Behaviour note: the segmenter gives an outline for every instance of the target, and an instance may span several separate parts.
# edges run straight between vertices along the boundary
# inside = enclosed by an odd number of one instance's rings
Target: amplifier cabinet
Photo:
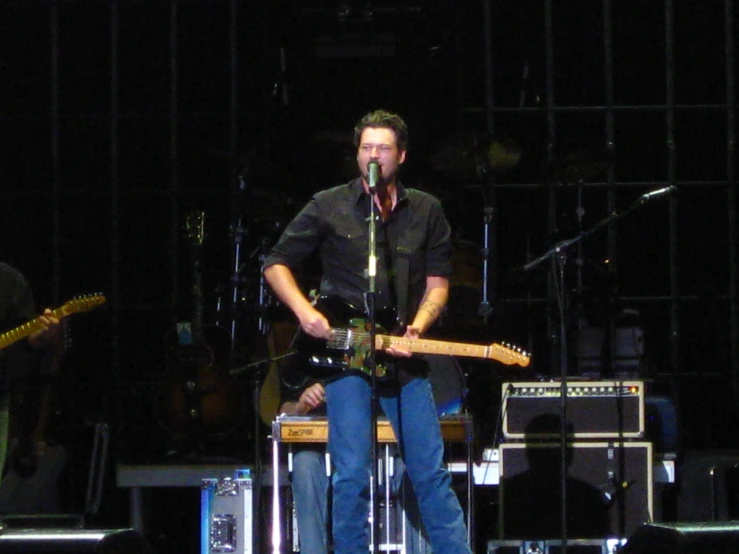
[[[639,525],[652,521],[653,508],[652,444],[648,442],[572,442],[567,444],[566,457],[567,462],[566,501],[568,539],[582,539],[627,538]],[[561,478],[562,450],[558,442],[538,443],[505,443],[500,445],[500,491],[499,530],[501,539],[547,540],[561,538],[561,516],[562,482]]]
[[[643,438],[645,429],[644,385],[643,381],[572,381],[567,384],[567,417],[568,437],[573,438],[604,439]],[[534,440],[540,438],[551,438],[560,436],[561,384],[557,382],[511,382],[502,384],[503,436],[509,439],[519,439]]]
[[[219,554],[223,553],[242,554],[250,554],[252,550],[252,482],[250,478],[233,478],[228,477],[220,479],[210,478],[201,479],[201,547],[200,554]]]

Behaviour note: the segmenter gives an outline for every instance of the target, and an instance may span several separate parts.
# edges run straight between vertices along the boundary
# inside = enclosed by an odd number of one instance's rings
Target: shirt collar
[[[349,182],[349,187],[353,194],[355,200],[355,204],[358,204],[362,200],[366,198],[367,194],[364,189],[361,177],[359,177]],[[405,203],[407,196],[407,190],[400,181],[396,182],[397,201],[397,205],[400,206]]]

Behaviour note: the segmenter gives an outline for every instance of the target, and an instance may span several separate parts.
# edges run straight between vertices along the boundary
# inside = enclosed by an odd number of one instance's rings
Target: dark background
[[[645,192],[673,185],[677,193],[651,201],[579,243],[566,267],[568,375],[580,376],[578,321],[612,334],[619,328],[643,331],[643,340],[605,349],[595,371],[610,377],[626,369],[676,406],[679,450],[735,448],[738,392],[737,247],[735,117],[735,15],[730,2],[493,1],[425,2],[76,0],[3,2],[0,8],[0,184],[0,258],[22,270],[32,283],[39,306],[56,305],[77,294],[102,291],[108,299],[105,308],[72,319],[73,345],[59,387],[57,427],[80,474],[70,476],[69,511],[78,511],[94,424],[107,422],[111,435],[109,463],[163,463],[184,448],[156,418],[161,389],[174,369],[164,341],[176,322],[193,319],[192,257],[183,222],[192,209],[206,212],[202,254],[204,323],[236,324],[233,360],[226,351],[221,377],[242,387],[244,420],[228,437],[209,437],[206,455],[253,461],[253,370],[230,372],[267,355],[266,340],[257,327],[259,317],[286,318],[259,310],[259,258],[310,194],[354,175],[353,124],[366,112],[380,107],[402,114],[412,134],[403,182],[431,191],[444,201],[459,251],[450,313],[438,333],[463,341],[510,341],[533,353],[532,372],[464,361],[471,409],[480,426],[481,442],[492,442],[501,381],[560,376],[558,311],[548,262],[526,273],[519,268],[560,242],[631,206]],[[106,483],[111,495],[100,518],[125,523],[125,498],[115,491],[112,473]],[[480,317],[486,212],[489,216],[488,318]],[[638,352],[630,366],[618,366],[619,348]]]

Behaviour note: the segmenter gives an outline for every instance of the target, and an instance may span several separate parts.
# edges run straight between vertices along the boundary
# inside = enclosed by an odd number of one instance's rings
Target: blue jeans
[[[327,475],[325,459],[325,449],[323,445],[315,447],[299,447],[293,456],[292,490],[296,514],[301,554],[327,554],[329,550],[328,545],[328,499],[329,479]]]
[[[301,554],[327,554],[329,550],[327,510],[330,479],[326,474],[325,445],[309,446],[296,447],[293,455],[292,470],[292,490],[298,528]],[[406,518],[406,553],[411,554],[426,554],[429,550],[426,535],[420,523],[420,513],[403,462],[395,456],[395,471],[392,482],[392,492],[397,494]]]
[[[395,465],[395,473],[392,480],[392,491],[396,496],[399,506],[403,509],[405,528],[405,540],[406,554],[427,554],[431,552],[427,533],[423,525],[417,501],[403,461],[396,453],[394,457]]]
[[[417,499],[422,519],[434,552],[440,554],[470,554],[462,509],[451,487],[451,477],[443,466],[443,442],[435,404],[428,379],[416,378],[406,385],[397,396],[380,398],[381,407],[390,421],[399,440],[402,456]],[[333,481],[333,534],[335,554],[366,554],[369,546],[369,483],[371,472],[370,382],[361,376],[348,375],[327,385],[326,389],[329,424],[329,450],[335,470]]]

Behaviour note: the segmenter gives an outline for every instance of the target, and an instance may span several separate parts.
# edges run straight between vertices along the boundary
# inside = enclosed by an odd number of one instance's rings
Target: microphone
[[[368,164],[367,168],[368,170],[368,184],[370,193],[373,194],[375,193],[377,187],[379,176],[379,164],[377,160],[371,160]]]
[[[638,199],[638,202],[643,203],[650,200],[671,194],[673,192],[676,190],[676,186],[669,186],[664,188],[655,190],[644,194]]]

